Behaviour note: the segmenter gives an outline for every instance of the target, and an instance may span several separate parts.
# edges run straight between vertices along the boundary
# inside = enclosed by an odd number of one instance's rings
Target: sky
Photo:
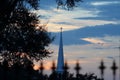
[[[100,71],[99,73],[98,67],[100,64],[101,59],[103,59],[107,68],[105,71],[105,79],[108,80],[112,80],[112,72],[110,69],[110,68],[114,59],[119,67],[119,50],[118,48],[120,44],[120,14],[119,16],[120,10],[120,1],[118,0],[82,0],[85,2],[81,3],[78,3],[76,7],[72,10],[68,11],[68,10],[61,9],[57,9],[56,6],[55,0],[41,0],[40,5],[40,9],[35,11],[38,15],[41,15],[40,19],[41,23],[40,25],[48,24],[46,25],[48,31],[51,32],[52,36],[55,36],[55,40],[50,44],[49,49],[52,51],[54,51],[54,53],[50,55],[52,57],[45,59],[44,60],[44,65],[46,68],[46,73],[50,72],[50,70],[49,69],[53,60],[57,62],[58,51],[59,45],[59,34],[61,26],[63,29],[63,34],[64,54],[65,61],[66,59],[68,63],[69,64],[71,73],[75,73],[73,69],[75,66],[76,61],[79,60],[82,69],[81,73],[92,72],[93,72],[97,75],[100,76]],[[117,71],[117,80],[119,80],[118,75],[120,74],[118,70]]]

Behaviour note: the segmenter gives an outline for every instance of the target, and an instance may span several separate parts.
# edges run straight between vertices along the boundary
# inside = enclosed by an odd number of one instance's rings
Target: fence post
[[[68,80],[69,74],[68,70],[69,68],[67,62],[68,61],[65,61],[63,69],[64,71],[63,75],[63,79]]]
[[[56,68],[55,63],[54,61],[53,61],[51,69],[52,71],[52,73],[54,73]]]
[[[118,68],[116,65],[115,59],[114,61],[113,59],[113,63],[111,67],[111,68],[113,72],[113,80],[116,80],[116,71]]]
[[[102,59],[99,67],[99,68],[101,72],[101,79],[104,80],[104,71],[106,68],[105,64],[104,66],[104,61]]]
[[[82,69],[78,60],[77,60],[75,68],[74,68],[76,72],[76,78],[78,79],[80,73],[79,73],[81,69]]]
[[[41,60],[40,65],[40,74],[43,75],[44,65],[43,67],[43,62]]]

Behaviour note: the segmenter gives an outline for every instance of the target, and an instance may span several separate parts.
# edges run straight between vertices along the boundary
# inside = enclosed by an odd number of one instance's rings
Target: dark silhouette
[[[44,69],[43,62],[41,62],[39,70],[34,70],[33,67],[34,66],[31,62],[27,61],[27,64],[23,66],[22,64],[16,63],[12,66],[9,66],[9,62],[6,60],[5,60],[1,63],[0,64],[0,80],[104,80],[104,77],[100,78],[99,78],[93,73],[89,73],[83,74],[77,72],[77,70],[75,74],[71,74],[69,71],[70,68],[69,67],[66,61],[63,68],[64,69],[64,73],[60,74],[62,73],[57,73],[55,69],[56,69],[54,61],[51,68],[51,74],[49,75],[47,75],[43,73]],[[114,72],[114,69],[117,69],[117,67],[115,63],[115,61],[112,62],[114,63],[112,67],[111,67]],[[77,61],[77,65],[75,66],[75,70],[76,68],[79,64]],[[115,77],[116,73],[112,75],[114,76],[112,77]],[[115,78],[112,79],[115,80]],[[76,75],[78,76],[73,76]]]
[[[82,68],[80,66],[79,62],[77,60],[76,67],[74,68],[76,72],[76,78],[79,78],[79,74],[81,73],[79,73]]]
[[[116,66],[116,63],[114,59],[113,62],[113,66],[112,64],[111,68],[113,72],[113,80],[116,80],[116,76],[115,78],[116,74],[116,70],[119,68]]]
[[[50,35],[45,28],[45,26],[39,26],[39,18],[36,14],[31,12],[28,8],[29,7],[24,5],[24,0],[5,0],[1,0],[0,3],[3,8],[0,8],[0,57],[2,57],[2,59],[0,61],[1,62],[0,67],[0,80],[34,80],[31,78],[38,78],[38,71],[33,70],[33,65],[34,67],[33,60],[37,60],[36,61],[41,59],[44,57],[48,57],[51,52],[47,49],[44,47],[47,47],[53,40],[53,39]],[[37,4],[37,2],[35,6],[35,2],[38,0],[34,1],[28,0],[30,1],[29,3],[35,8]]]
[[[101,79],[104,80],[104,71],[106,68],[105,64],[104,66],[104,61],[102,59],[99,67],[101,75]]]
[[[17,5],[14,10],[11,11],[13,12],[7,12],[10,14],[9,18],[7,18],[5,17],[9,14],[5,13],[3,17],[2,13],[0,13],[0,56],[4,57],[2,58],[6,60],[7,60],[12,63],[9,65],[15,64],[13,63],[19,62],[20,64],[25,63],[25,61],[26,59],[30,61],[34,60],[32,59],[38,60],[44,57],[48,57],[51,52],[47,49],[45,47],[49,45],[53,40],[53,39],[50,35],[45,28],[45,26],[39,26],[39,18],[36,14],[31,12],[25,7],[23,2],[20,1],[22,0],[18,0],[18,4],[15,5]],[[32,3],[31,4],[32,6]]]
[[[77,6],[75,5],[79,2],[83,2],[83,0],[56,0],[57,6],[58,4],[57,9],[59,9],[61,7],[68,10],[73,9],[73,8]]]

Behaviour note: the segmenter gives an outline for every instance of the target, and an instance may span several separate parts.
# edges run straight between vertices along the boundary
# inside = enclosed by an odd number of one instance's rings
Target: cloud
[[[40,22],[41,20],[41,24],[43,24],[47,21],[49,21],[48,25],[47,26],[49,32],[59,32],[60,27],[63,27],[63,31],[68,31],[77,29],[90,26],[102,25],[109,24],[116,24],[119,22],[117,21],[109,19],[111,18],[111,16],[110,14],[105,15],[107,14],[104,14],[104,16],[102,15],[101,17],[101,15],[103,12],[103,10],[99,8],[93,8],[88,10],[87,7],[87,5],[85,9],[82,5],[76,8],[75,7],[73,11],[62,10],[62,9],[57,10],[55,1],[52,0],[48,1],[41,0],[41,6],[40,10],[36,10],[37,14],[40,15],[41,15]],[[88,1],[90,6],[91,3],[91,5],[95,5],[97,4],[99,5],[102,4],[100,5],[105,4],[112,4],[111,1],[102,1],[98,2],[101,4],[99,4],[98,3],[93,1],[91,2]],[[119,1],[112,1],[113,3],[117,3]],[[106,20],[105,18],[109,15],[110,15],[110,18],[109,16]],[[86,3],[85,1],[83,4],[86,5]],[[49,5],[49,2],[53,2],[51,3]],[[105,9],[106,11],[106,8]]]
[[[81,39],[89,42],[93,44],[97,44],[96,46],[94,45],[94,49],[100,49],[98,50],[109,49],[118,49],[119,44],[118,46],[119,43],[120,45],[119,39],[120,41],[120,36],[106,36],[102,37],[95,37],[87,38],[83,38]]]
[[[64,24],[58,24],[52,23],[48,23],[47,28],[48,28],[48,32],[60,32],[60,29],[62,26],[63,30],[64,31],[68,31],[78,29],[80,27],[77,26]]]
[[[104,44],[105,42],[99,39],[93,38],[83,38],[81,39],[92,43],[99,44]]]
[[[49,21],[48,25],[47,26],[49,32],[59,32],[60,27],[63,27],[63,31],[67,31],[81,28],[88,26],[104,25],[105,24],[118,24],[118,22],[113,20],[114,21],[110,20],[112,21],[108,20],[104,20],[100,19],[102,20],[96,19],[97,20],[91,19],[84,19],[88,17],[94,18],[98,16],[97,13],[98,15],[99,11],[95,11],[81,10],[83,9],[79,10],[78,11],[78,8],[76,12],[72,11],[63,11],[65,10],[59,11],[60,10],[56,11],[54,9],[52,10],[40,10],[36,11],[38,15],[39,14],[43,15],[43,17],[42,15],[40,19],[41,23],[39,24],[45,23],[43,22]]]
[[[104,25],[107,24],[117,24],[117,22],[116,21],[112,21],[98,20],[79,20],[67,19],[69,20],[63,19],[65,20],[64,23],[60,21],[64,21],[62,20],[49,21],[51,22],[47,25],[49,32],[59,32],[60,27],[63,27],[63,31],[66,31],[78,29],[90,26]],[[60,24],[61,23],[63,24]]]
[[[120,38],[119,35],[120,37],[120,31],[119,31],[120,29],[119,24],[105,24],[107,25],[102,25],[94,26],[94,27],[92,26],[81,28],[73,30],[68,31],[64,31],[63,34],[63,41],[64,45],[71,45],[75,44],[79,45],[77,44],[81,45],[90,44],[90,42],[83,40],[81,39],[84,38],[93,38],[97,39],[96,38],[108,43],[111,43],[109,42],[113,43],[118,42]],[[56,36],[54,41],[53,44],[59,44],[59,32],[55,32],[56,33],[53,33],[51,34]],[[54,28],[58,28],[58,29],[60,32],[60,28],[56,27]],[[69,35],[71,36],[68,36]]]
[[[98,6],[108,5],[115,4],[120,4],[120,1],[101,1],[97,2],[91,2],[91,5]]]

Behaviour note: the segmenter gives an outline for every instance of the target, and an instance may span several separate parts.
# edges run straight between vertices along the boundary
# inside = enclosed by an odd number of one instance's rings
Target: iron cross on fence
[[[99,67],[99,68],[101,72],[101,79],[104,80],[104,71],[106,68],[105,64],[104,66],[104,61],[102,59]]]
[[[118,68],[116,64],[115,60],[113,60],[113,66],[112,64],[111,68],[113,72],[113,80],[116,80],[116,71]]]
[[[76,72],[76,76],[78,79],[78,77],[80,73],[79,73],[82,68],[81,67],[79,62],[77,60],[76,64],[75,68],[74,68]]]

